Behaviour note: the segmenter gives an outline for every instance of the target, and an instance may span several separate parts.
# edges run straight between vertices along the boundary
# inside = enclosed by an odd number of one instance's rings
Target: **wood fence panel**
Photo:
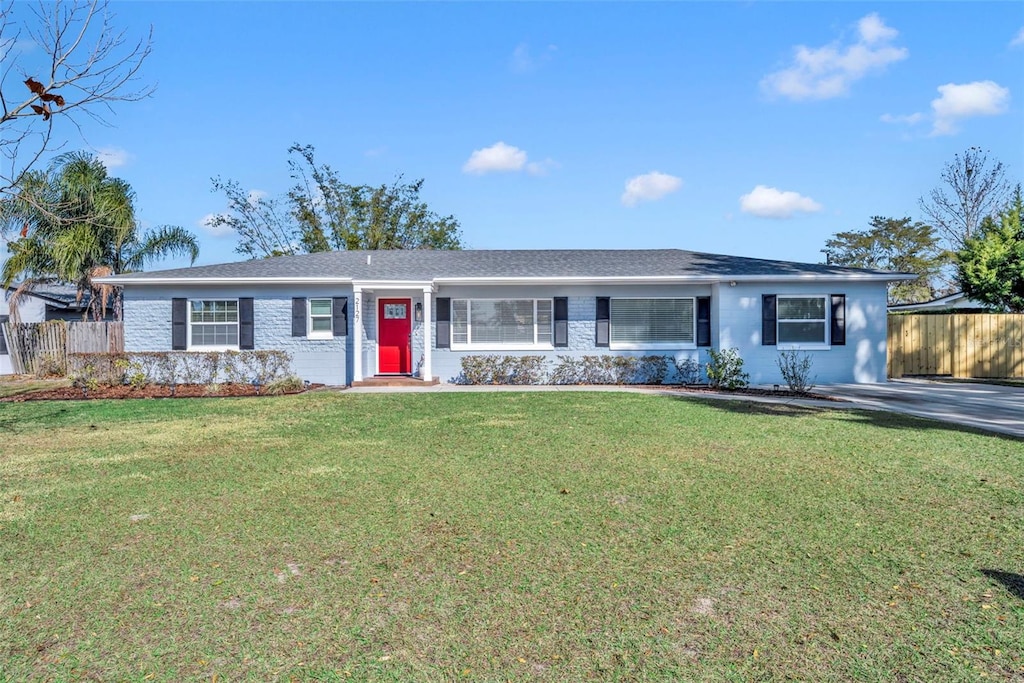
[[[2,328],[6,338],[13,372],[17,374],[37,374],[43,364],[48,371],[66,372],[68,353],[119,353],[124,351],[123,322],[76,322],[52,321],[41,323],[3,323]]]
[[[891,315],[888,322],[888,344],[889,376],[938,375],[985,378],[1024,378],[1024,314],[965,314],[923,315]]]

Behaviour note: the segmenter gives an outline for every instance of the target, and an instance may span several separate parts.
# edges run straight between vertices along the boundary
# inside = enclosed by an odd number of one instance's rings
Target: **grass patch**
[[[195,680],[568,680],[967,680],[1024,677],[1024,478],[1024,442],[885,413],[834,411],[634,394],[630,393],[314,394],[250,400],[25,403],[0,407],[0,679]]]

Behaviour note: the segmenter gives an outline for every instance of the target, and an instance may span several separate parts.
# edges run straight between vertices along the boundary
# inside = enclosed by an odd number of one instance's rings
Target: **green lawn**
[[[1021,680],[1024,665],[1024,442],[881,413],[827,411],[633,394],[553,393],[310,394],[278,398],[0,404],[0,680],[529,680]]]

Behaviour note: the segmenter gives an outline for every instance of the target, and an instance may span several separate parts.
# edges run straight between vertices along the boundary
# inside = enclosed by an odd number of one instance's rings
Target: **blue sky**
[[[285,150],[294,142],[308,143],[350,183],[380,184],[402,172],[407,179],[425,178],[423,196],[435,211],[460,219],[466,244],[474,248],[678,248],[817,263],[825,240],[836,231],[865,228],[871,215],[920,217],[916,200],[938,184],[942,165],[970,146],[981,146],[1006,164],[1012,181],[1024,180],[1024,3],[548,3],[135,3],[114,3],[117,24],[136,36],[153,26],[154,49],[142,72],[158,89],[146,102],[119,105],[109,127],[88,126],[69,144],[102,151],[112,173],[133,184],[143,225],[174,224],[194,230],[202,240],[201,264],[238,260],[232,235],[215,235],[201,225],[204,216],[224,210],[226,201],[209,189],[212,175],[236,179],[246,188],[275,196],[289,189]]]

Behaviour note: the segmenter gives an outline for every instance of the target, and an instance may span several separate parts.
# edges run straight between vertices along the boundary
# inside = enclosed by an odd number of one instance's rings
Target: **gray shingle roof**
[[[882,276],[894,274],[883,271],[712,254],[673,249],[653,250],[475,250],[453,251],[416,250],[372,251],[341,251],[292,256],[284,256],[248,261],[121,275],[109,281],[127,284],[139,279],[280,278],[308,278],[331,277],[365,280],[431,281],[458,278],[576,277],[581,278],[649,277],[716,278],[763,276],[773,277],[784,276]]]

